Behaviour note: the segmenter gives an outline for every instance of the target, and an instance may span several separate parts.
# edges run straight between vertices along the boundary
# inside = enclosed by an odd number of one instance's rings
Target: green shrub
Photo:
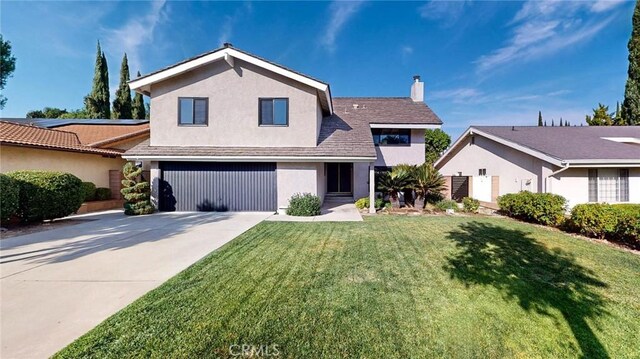
[[[566,209],[566,201],[563,196],[547,193],[534,193],[527,191],[503,195],[498,198],[498,205],[502,213],[508,216],[522,220],[539,224],[556,226],[562,223]]]
[[[457,202],[453,200],[443,199],[435,204],[436,208],[442,211],[447,211],[445,210],[450,209],[457,210],[458,208]]]
[[[95,192],[95,200],[102,201],[111,199],[111,191],[109,188],[99,187],[101,188],[97,188]]]
[[[9,220],[16,214],[19,207],[19,185],[14,179],[4,174],[0,174],[0,223],[3,223]]]
[[[359,209],[364,209],[368,208],[370,204],[369,197],[364,197],[359,199],[355,202],[355,206]]]
[[[315,195],[308,193],[296,193],[290,198],[289,202],[289,206],[286,212],[288,215],[295,216],[313,216],[321,214],[321,202],[319,197]]]
[[[584,235],[594,237],[620,241],[635,245],[640,245],[640,205],[631,205],[627,204],[617,205],[613,205],[604,203],[600,204],[593,203],[576,205],[571,212],[570,225],[572,229]]]
[[[82,182],[82,190],[84,195],[83,198],[84,202],[92,201],[96,199],[96,187],[94,183],[90,182]]]
[[[125,215],[142,215],[151,214],[154,212],[154,208],[150,200],[150,184],[142,179],[142,168],[138,167],[132,162],[127,162],[123,168],[123,175],[125,179],[121,181],[123,186],[121,192],[125,200],[124,209]]]
[[[12,178],[17,181],[19,188],[19,208],[17,214],[23,221],[28,222],[54,219],[64,217],[76,212],[81,205],[84,199],[84,193],[82,187],[82,181],[72,174],[59,172],[39,171],[17,171],[7,174]]]
[[[473,213],[477,213],[479,208],[480,203],[479,200],[469,197],[464,197],[462,203],[463,201],[463,210],[466,212]]]

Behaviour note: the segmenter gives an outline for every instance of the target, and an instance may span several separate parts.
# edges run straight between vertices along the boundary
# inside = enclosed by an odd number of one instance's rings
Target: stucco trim
[[[386,123],[371,123],[370,128],[378,128],[401,129],[440,129],[442,125],[438,124],[406,124]]]
[[[377,159],[374,157],[326,157],[328,156],[308,157],[266,156],[123,156],[124,159],[131,161],[145,160],[154,161],[178,161],[201,162],[285,162],[371,162]]]

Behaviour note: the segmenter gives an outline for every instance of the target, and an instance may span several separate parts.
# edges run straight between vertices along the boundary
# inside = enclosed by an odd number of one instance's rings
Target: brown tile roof
[[[0,143],[5,144],[43,148],[76,152],[90,153],[111,156],[117,156],[121,155],[121,151],[106,149],[94,148],[82,144],[75,133],[26,125],[0,121]]]
[[[94,147],[103,147],[107,144],[149,133],[149,123],[138,125],[109,125],[87,124],[71,124],[57,127],[59,130],[72,132],[75,133],[82,144]]]
[[[333,99],[333,103],[334,113],[340,116],[348,123],[363,122],[367,124],[426,124],[441,125],[443,121],[423,102],[414,102],[410,97],[338,97]],[[356,110],[353,105],[359,105]]]

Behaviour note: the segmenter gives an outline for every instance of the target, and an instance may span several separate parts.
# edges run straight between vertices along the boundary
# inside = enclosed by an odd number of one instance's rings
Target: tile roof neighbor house
[[[118,124],[118,120],[72,120],[50,119],[0,119],[0,171],[4,173],[19,170],[52,170],[72,173],[84,181],[92,182],[99,187],[112,187],[118,184],[120,178],[119,173],[126,161],[121,157],[125,150],[134,146],[149,137],[148,120],[136,120],[126,125]],[[119,195],[119,188],[113,188],[112,193],[117,199]]]
[[[434,163],[443,175],[470,177],[471,196],[486,202],[494,202],[497,196],[523,190],[560,194],[568,200],[569,206],[591,202],[626,203],[640,203],[640,126],[557,127],[472,126]]]
[[[151,169],[153,199],[160,210],[190,211],[195,210],[271,211],[286,208],[290,197],[296,193],[311,193],[322,197],[343,197],[351,199],[374,195],[374,168],[391,167],[400,163],[423,164],[425,151],[424,138],[425,129],[440,128],[442,121],[424,102],[424,86],[419,77],[414,77],[410,97],[333,98],[328,84],[225,44],[223,47],[130,81],[131,89],[151,97],[151,131],[149,140],[130,149],[123,155],[126,159],[148,163]]]

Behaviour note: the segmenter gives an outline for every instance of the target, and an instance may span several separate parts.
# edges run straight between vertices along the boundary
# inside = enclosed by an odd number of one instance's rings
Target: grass
[[[554,231],[506,219],[475,217],[423,217],[377,216],[360,223],[262,223],[125,308],[58,353],[56,357],[234,357],[243,343],[285,358],[361,357],[374,358],[490,357],[529,358],[557,357],[618,358],[638,357],[640,346],[640,256],[597,243],[582,240]]]

